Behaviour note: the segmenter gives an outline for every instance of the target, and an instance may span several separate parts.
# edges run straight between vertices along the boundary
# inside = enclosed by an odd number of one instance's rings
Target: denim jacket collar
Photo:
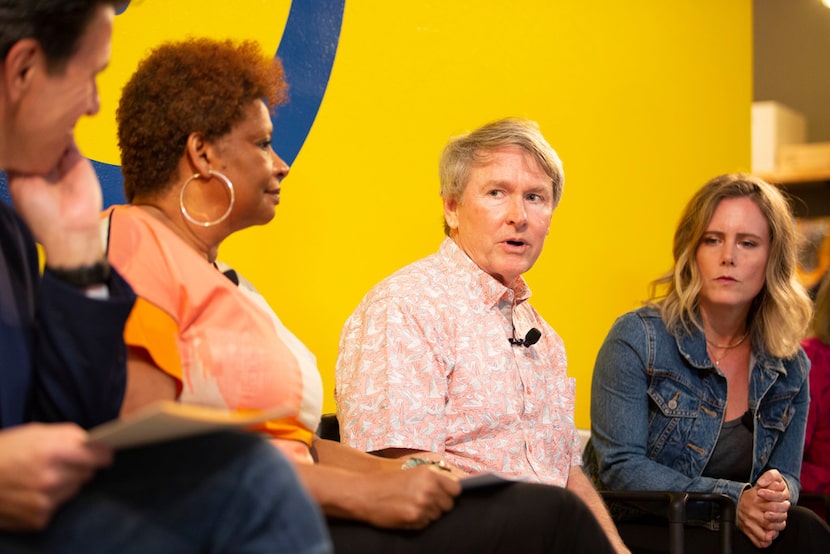
[[[677,347],[683,357],[693,366],[700,369],[705,369],[718,371],[715,367],[707,352],[706,341],[704,333],[696,328],[691,332],[687,333],[683,333],[676,337]],[[788,375],[786,369],[783,363],[782,359],[773,357],[764,351],[757,351],[753,346],[753,355],[755,362],[753,368],[760,367],[767,375],[771,372],[776,372],[784,376]]]

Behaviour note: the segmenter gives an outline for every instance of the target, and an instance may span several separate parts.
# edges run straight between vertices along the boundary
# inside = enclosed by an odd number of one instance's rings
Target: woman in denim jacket
[[[786,200],[775,187],[748,175],[723,175],[712,180],[696,193],[686,208],[674,237],[674,269],[652,285],[652,301],[645,307],[622,316],[614,324],[599,353],[593,377],[591,410],[592,437],[585,454],[586,470],[603,490],[673,490],[724,493],[736,502],[738,533],[733,543],[734,551],[807,552],[830,546],[830,530],[810,512],[796,506],[809,393],[807,385],[809,362],[799,345],[810,321],[811,300],[795,279],[797,244],[795,226]],[[707,542],[718,536],[706,528],[686,530]],[[649,531],[646,544],[655,545],[654,533]],[[626,538],[624,522],[620,533]]]

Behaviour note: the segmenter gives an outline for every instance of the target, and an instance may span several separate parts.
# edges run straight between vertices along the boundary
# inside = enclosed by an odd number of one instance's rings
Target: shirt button
[[[674,399],[673,399],[668,402],[668,408],[672,410],[676,409],[677,407],[677,401]]]

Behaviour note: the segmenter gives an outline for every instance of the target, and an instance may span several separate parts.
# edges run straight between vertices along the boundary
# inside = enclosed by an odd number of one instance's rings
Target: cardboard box
[[[807,129],[806,118],[798,112],[780,103],[774,101],[752,102],[752,173],[773,173],[779,169],[779,149],[784,145],[806,142]]]
[[[784,173],[815,172],[830,171],[830,142],[822,142],[820,143],[809,143],[782,145],[779,150],[779,171]]]

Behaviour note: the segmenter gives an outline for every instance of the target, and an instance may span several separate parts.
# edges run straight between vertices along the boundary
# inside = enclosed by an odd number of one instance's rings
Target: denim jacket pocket
[[[668,457],[673,458],[688,446],[688,441],[700,412],[701,401],[693,387],[688,386],[670,372],[662,372],[656,370],[649,385],[648,392],[651,402],[649,421],[649,433],[648,456],[653,459]]]
[[[697,417],[700,406],[700,399],[695,388],[681,380],[671,371],[654,370],[648,389],[648,394],[665,417]]]
[[[775,391],[772,396],[762,402],[761,407],[758,412],[758,420],[765,429],[781,432],[785,431],[795,414],[794,400],[799,390],[787,390]]]
[[[780,390],[773,390],[771,395],[762,402],[756,417],[756,423],[759,427],[756,431],[756,441],[757,445],[756,456],[761,468],[765,468],[777,444],[785,434],[786,429],[796,415],[794,401],[798,391],[794,389],[781,388]]]

